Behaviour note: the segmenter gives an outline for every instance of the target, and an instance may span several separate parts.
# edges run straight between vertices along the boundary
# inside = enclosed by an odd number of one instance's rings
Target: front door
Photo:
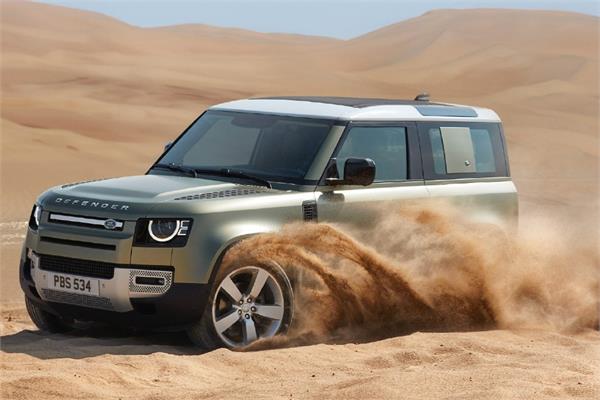
[[[343,175],[343,169],[346,158],[371,158],[375,163],[376,173],[374,182],[368,186],[327,186],[323,179],[316,193],[319,222],[352,222],[358,224],[368,223],[373,213],[391,206],[396,206],[401,200],[405,200],[428,197],[428,193],[424,185],[416,124],[408,122],[388,123],[356,123],[349,124],[333,156],[337,159],[338,174]]]

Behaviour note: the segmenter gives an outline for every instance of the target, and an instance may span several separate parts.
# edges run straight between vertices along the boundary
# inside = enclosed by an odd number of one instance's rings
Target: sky
[[[600,16],[600,0],[459,0],[455,1],[443,0],[37,0],[41,2],[100,12],[114,17],[133,25],[148,27],[192,23],[199,23],[225,27],[234,27],[263,32],[280,32],[327,36],[345,39],[352,38],[390,24],[420,15],[432,9],[447,8],[509,8],[561,10],[578,12]]]

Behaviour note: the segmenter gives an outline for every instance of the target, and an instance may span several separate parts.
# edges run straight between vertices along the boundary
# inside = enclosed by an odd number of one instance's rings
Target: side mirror
[[[331,185],[356,185],[367,186],[374,182],[376,167],[374,161],[368,158],[349,158],[345,161],[344,168],[343,179],[329,178],[326,181]]]
[[[368,186],[374,181],[376,171],[376,167],[374,161],[368,158],[360,159],[362,158],[350,158],[346,160],[344,167],[344,179],[343,177],[344,184]]]
[[[170,142],[165,143],[164,148],[164,152],[165,152],[170,149],[173,144],[173,141],[168,141]]]

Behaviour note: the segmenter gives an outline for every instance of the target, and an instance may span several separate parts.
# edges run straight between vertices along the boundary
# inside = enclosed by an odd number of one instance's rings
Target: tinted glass
[[[429,135],[431,143],[433,160],[434,168],[436,174],[446,174],[446,166],[445,162],[444,149],[441,134],[439,128],[434,128],[429,130]]]
[[[475,163],[475,173],[492,173],[496,171],[495,157],[489,130],[484,129],[470,129],[470,145],[474,154],[474,160],[464,160]],[[437,174],[447,174],[447,166],[446,162],[448,153],[453,151],[457,151],[458,149],[453,148],[451,144],[444,144],[440,130],[440,128],[434,128],[429,130],[429,134],[431,143],[434,169]]]
[[[376,168],[376,172],[375,181],[395,181],[407,179],[407,152],[406,129],[403,127],[373,126],[371,127],[353,127],[349,132],[340,150],[337,155],[337,165],[339,173],[342,174],[344,166],[345,160],[349,158],[370,158],[375,162]]]
[[[424,158],[430,157],[430,168],[433,175],[431,178],[442,178],[445,174],[449,177],[490,176],[502,176],[507,175],[507,171],[501,134],[498,124],[486,123],[463,124],[459,123],[421,124],[422,133],[426,135],[425,139],[428,143],[424,148]]]
[[[451,106],[439,106],[428,105],[424,106],[415,106],[421,115],[426,116],[443,116],[466,117],[477,117],[477,112],[473,109],[469,107]]]
[[[229,168],[274,180],[296,182],[302,181],[333,124],[331,121],[270,115],[215,111],[206,113],[192,125],[189,129],[159,161],[159,163],[169,163],[197,168]]]
[[[471,129],[471,136],[475,155],[476,169],[477,172],[496,172],[495,158],[490,133],[487,129]]]

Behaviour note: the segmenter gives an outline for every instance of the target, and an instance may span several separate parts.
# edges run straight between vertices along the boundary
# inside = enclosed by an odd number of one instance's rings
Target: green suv
[[[253,235],[276,231],[289,222],[355,222],[365,205],[442,197],[464,206],[467,212],[477,212],[497,222],[515,221],[518,213],[516,188],[511,180],[501,120],[489,109],[430,102],[425,98],[406,100],[317,97],[282,97],[233,101],[211,107],[189,126],[164,152],[145,175],[74,183],[51,188],[38,198],[33,208],[20,262],[20,280],[30,317],[40,330],[62,333],[87,321],[141,328],[185,329],[193,342],[211,348],[222,346],[234,348],[285,332],[292,322],[294,297],[292,283],[282,268],[275,264],[220,267],[223,256],[233,245]]]

